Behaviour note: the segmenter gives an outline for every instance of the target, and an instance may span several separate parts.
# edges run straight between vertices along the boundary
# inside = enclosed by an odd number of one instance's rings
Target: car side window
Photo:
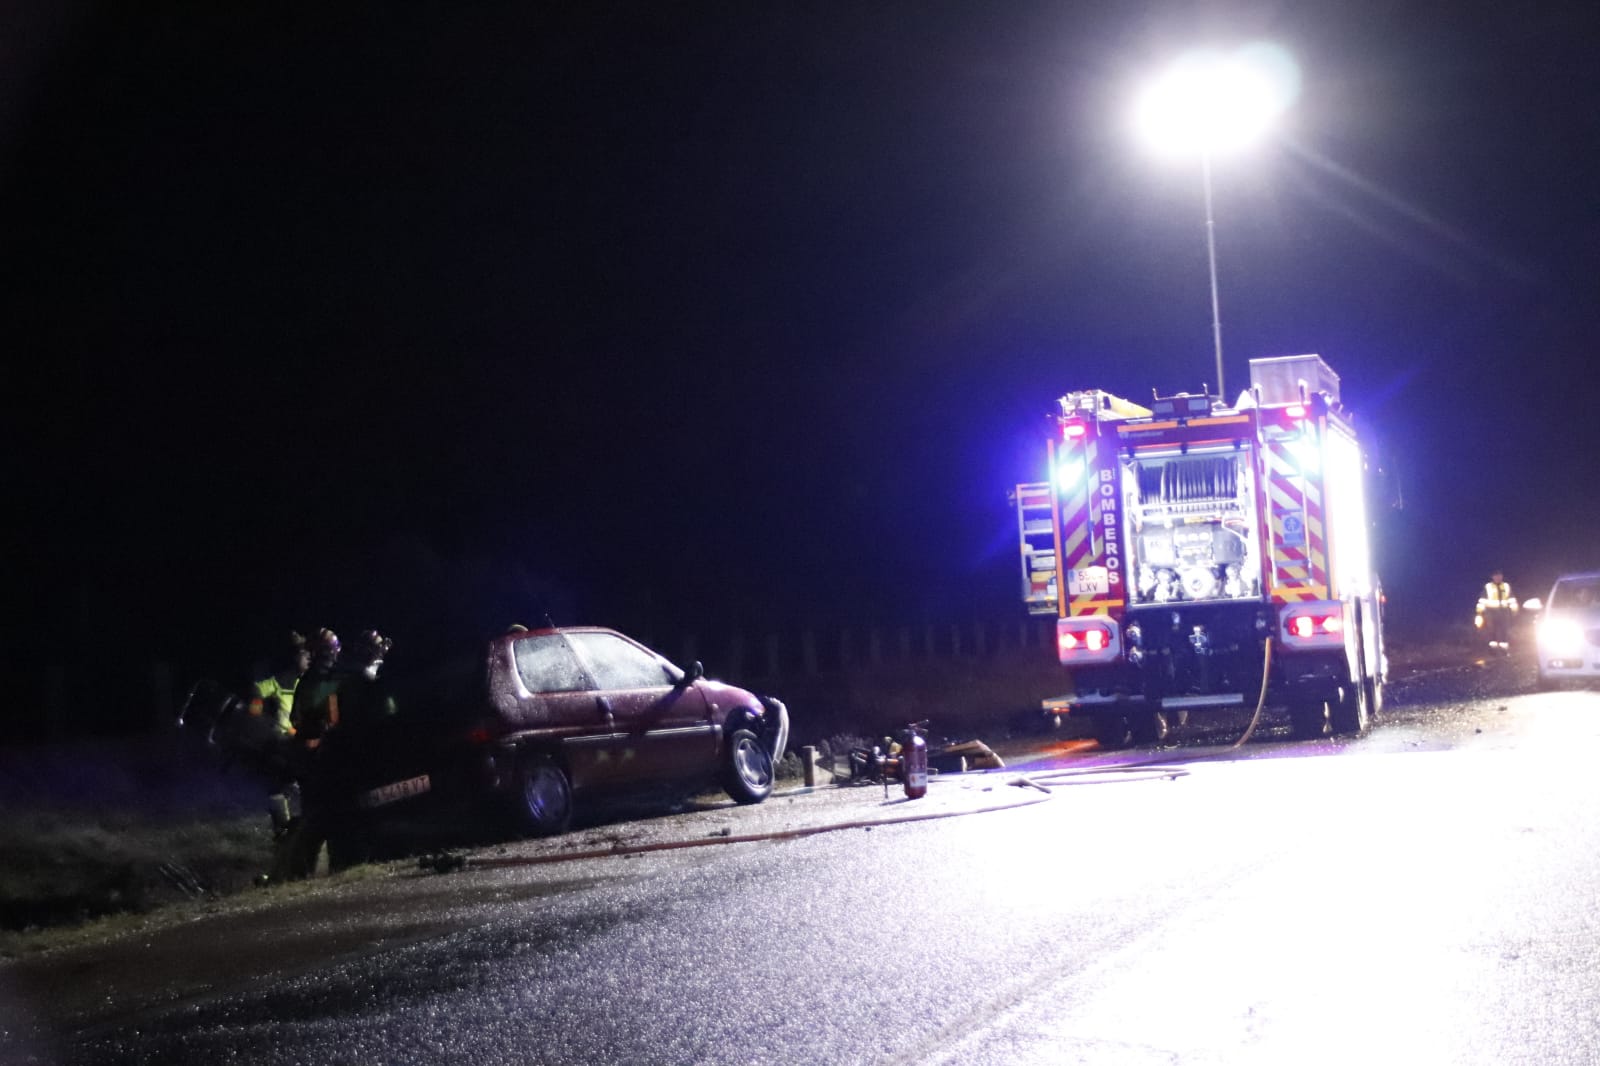
[[[1590,607],[1596,600],[1596,592],[1600,582],[1589,580],[1563,580],[1558,581],[1549,598],[1548,606],[1552,608],[1560,607],[1564,609]]]
[[[614,635],[605,633],[573,633],[569,635],[592,670],[596,682],[602,690],[658,688],[672,684],[677,676],[661,659],[637,646]]]
[[[514,642],[515,661],[519,675],[529,692],[537,694],[589,690],[593,685],[576,654],[561,634],[542,634],[522,638]]]

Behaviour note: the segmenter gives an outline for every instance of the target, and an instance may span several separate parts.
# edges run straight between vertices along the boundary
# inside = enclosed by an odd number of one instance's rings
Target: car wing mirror
[[[1533,598],[1525,601],[1522,606],[1526,609],[1532,611],[1537,611],[1541,609],[1543,605],[1542,600],[1538,598]]]
[[[704,671],[703,664],[697,660],[691,663],[683,672],[683,674],[678,683],[682,686],[687,686],[698,680],[704,676]]]

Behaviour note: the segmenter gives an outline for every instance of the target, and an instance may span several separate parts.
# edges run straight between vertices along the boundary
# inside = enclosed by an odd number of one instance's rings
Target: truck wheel
[[[1290,706],[1291,727],[1293,736],[1299,739],[1315,739],[1327,736],[1331,731],[1328,702],[1323,701],[1307,701]]]
[[[722,782],[730,798],[741,804],[753,804],[762,802],[771,794],[774,782],[774,773],[771,755],[751,729],[740,727],[726,733]]]
[[[1093,725],[1094,736],[1099,745],[1106,750],[1119,750],[1128,746],[1132,740],[1130,724],[1127,716],[1116,713],[1102,713],[1094,716]]]
[[[529,753],[519,761],[517,773],[517,790],[513,798],[513,814],[518,830],[529,836],[548,836],[563,833],[570,823],[572,812],[571,788],[566,772],[553,758],[544,754]]]
[[[1339,697],[1332,707],[1331,719],[1334,732],[1341,735],[1364,735],[1370,729],[1370,718],[1365,683],[1360,682],[1341,685]]]
[[[1369,714],[1372,719],[1377,719],[1382,712],[1383,706],[1383,684],[1376,678],[1370,677],[1365,680],[1366,694]]]
[[[1170,734],[1169,720],[1165,712],[1160,709],[1139,714],[1131,720],[1133,738],[1139,745],[1151,745],[1165,742]]]

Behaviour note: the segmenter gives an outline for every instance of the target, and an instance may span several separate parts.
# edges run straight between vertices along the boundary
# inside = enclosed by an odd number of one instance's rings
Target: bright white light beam
[[[1135,125],[1142,139],[1153,149],[1165,154],[1213,156],[1242,148],[1259,139],[1299,94],[1300,72],[1293,58],[1280,46],[1255,42],[1232,51],[1202,50],[1187,53],[1145,88],[1136,100]]]

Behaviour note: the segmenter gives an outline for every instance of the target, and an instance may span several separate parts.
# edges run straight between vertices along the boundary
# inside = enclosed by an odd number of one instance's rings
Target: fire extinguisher
[[[928,786],[928,755],[926,742],[915,724],[908,728],[909,737],[905,749],[902,753],[902,778],[905,795],[909,799],[917,799],[926,795]]]

